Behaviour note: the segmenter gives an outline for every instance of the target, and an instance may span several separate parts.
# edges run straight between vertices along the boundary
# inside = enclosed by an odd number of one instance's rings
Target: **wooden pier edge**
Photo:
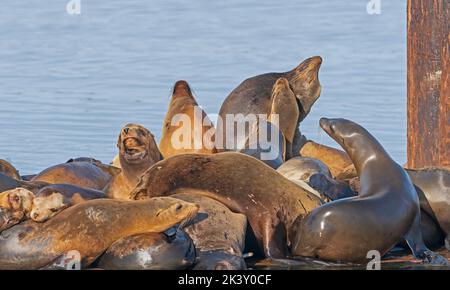
[[[407,164],[407,168],[438,167],[450,167],[450,89],[449,85],[450,39],[449,31],[450,7],[450,0],[407,0],[407,64],[408,68],[407,79],[407,93],[408,97],[407,106]]]

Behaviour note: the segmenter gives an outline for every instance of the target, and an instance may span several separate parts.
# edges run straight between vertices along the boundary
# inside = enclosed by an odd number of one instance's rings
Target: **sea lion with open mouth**
[[[141,175],[150,167],[157,162],[163,159],[163,158],[154,139],[154,137],[149,130],[142,126],[137,124],[127,124],[122,129],[119,136],[117,144],[119,151],[119,159],[121,172],[113,177],[109,184],[103,189],[109,198],[124,199],[129,199],[129,193],[136,185]]]
[[[46,169],[35,176],[31,181],[33,182],[40,181],[52,184],[70,184],[93,189],[102,190],[115,174],[117,174],[121,170],[110,166],[89,161],[83,161],[81,162],[69,162],[56,165]]]
[[[170,102],[169,107],[164,119],[161,138],[159,146],[163,156],[167,158],[174,155],[186,153],[215,153],[214,141],[215,129],[212,123],[205,112],[199,107],[192,93],[188,83],[184,80],[180,80],[175,83],[172,96]]]
[[[149,232],[160,233],[195,216],[199,210],[197,205],[172,198],[162,197],[164,198],[154,198],[142,201],[126,201],[106,199],[91,200],[71,207],[44,223],[38,223],[31,221],[27,221],[4,231],[0,234],[0,269],[38,269],[50,265],[70,251],[78,251],[82,268],[88,266],[112,244],[123,237]]]
[[[234,212],[241,213],[247,216],[249,224],[261,248],[267,257],[276,258],[284,258],[289,255],[288,247],[296,233],[296,224],[308,213],[322,204],[320,198],[293,183],[259,160],[241,153],[231,152],[212,154],[187,154],[177,155],[156,164],[144,173],[139,183],[130,196],[134,199],[143,199],[158,196],[164,196],[192,191],[214,199],[224,204]]]
[[[51,218],[63,210],[76,204],[89,200],[102,198],[106,198],[106,194],[102,191],[86,188],[79,187],[74,185],[66,184],[57,184],[53,185],[50,185],[43,188],[36,193],[32,202],[32,207],[29,217],[36,222],[43,222]]]
[[[229,94],[222,104],[219,114],[224,124],[217,126],[216,145],[219,151],[231,150],[235,151],[238,149],[224,145],[228,144],[233,144],[226,140],[230,137],[239,143],[242,142],[237,138],[236,125],[228,126],[225,121],[228,113],[234,116],[238,114],[243,114],[244,116],[262,114],[269,116],[273,103],[272,93],[274,85],[278,79],[282,78],[286,79],[291,86],[299,114],[297,118],[290,118],[288,127],[282,127],[280,128],[287,141],[288,153],[287,159],[289,159],[291,154],[296,156],[305,140],[298,129],[299,123],[307,116],[316,100],[319,98],[321,90],[318,74],[322,61],[321,56],[316,56],[307,59],[290,71],[282,73],[268,73],[249,78],[244,81]],[[284,107],[290,111],[294,107]],[[291,125],[295,125],[293,133]],[[286,114],[295,117],[295,114]],[[281,115],[286,112],[280,112]]]
[[[424,244],[420,228],[420,210],[418,196],[408,175],[402,167],[394,162],[378,141],[367,131],[359,125],[349,120],[320,118],[320,127],[343,147],[355,165],[356,169],[361,181],[361,190],[358,196],[334,201],[317,208],[310,213],[300,222],[298,235],[293,243],[292,251],[294,255],[341,262],[367,262],[368,251],[376,250],[383,255],[402,240],[406,239],[415,257],[422,259],[427,262],[442,264],[447,262],[443,257],[430,251]]]

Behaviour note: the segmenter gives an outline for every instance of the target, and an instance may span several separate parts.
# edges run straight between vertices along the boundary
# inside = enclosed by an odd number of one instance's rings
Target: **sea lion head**
[[[151,200],[156,204],[154,205],[160,208],[160,209],[156,211],[155,217],[158,222],[157,224],[161,226],[162,231],[173,226],[178,225],[178,227],[182,227],[190,221],[197,215],[199,208],[197,204],[192,203],[183,201],[175,198],[169,197],[155,197]]]
[[[175,83],[172,94],[172,99],[179,97],[188,97],[193,98],[192,92],[190,87],[186,80],[180,80]]]
[[[345,149],[351,157],[355,149],[362,148],[364,147],[365,140],[368,133],[364,128],[357,124],[349,120],[340,118],[331,119],[325,118],[320,118],[320,127],[344,149]]]
[[[13,211],[20,211],[28,214],[31,210],[32,204],[34,198],[34,194],[30,191],[24,188],[17,188],[10,190],[6,191],[0,194],[0,207],[12,210]]]
[[[64,198],[62,194],[57,192],[53,192],[47,195],[38,196],[34,198],[32,208],[30,215],[31,219],[37,222],[43,222],[54,216],[63,209],[67,207],[64,201]]]
[[[153,135],[149,130],[142,126],[137,124],[133,124],[129,123],[123,127],[119,136],[117,145],[119,149],[120,161],[130,164],[134,164],[148,162],[155,163],[163,158],[158,148]]]
[[[305,118],[310,111],[312,106],[319,97],[321,92],[321,85],[319,79],[318,73],[322,63],[322,58],[319,56],[315,56],[310,58],[309,58],[304,61],[288,74],[288,79],[291,84],[298,101],[301,105],[300,120],[301,121]]]

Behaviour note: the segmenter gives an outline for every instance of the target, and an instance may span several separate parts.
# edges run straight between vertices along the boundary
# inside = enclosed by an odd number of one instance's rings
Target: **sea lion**
[[[176,82],[174,86],[172,95],[167,112],[164,119],[161,138],[159,147],[165,159],[177,154],[188,153],[215,153],[214,141],[215,129],[207,115],[198,105],[187,82],[182,80]]]
[[[169,236],[164,233],[146,233],[134,235],[122,238],[112,244],[107,250],[99,259],[98,266],[103,269],[108,270],[183,270],[191,266],[195,263],[196,253],[194,245],[191,238],[182,230],[176,230],[175,235]]]
[[[38,269],[51,264],[69,251],[78,251],[81,261],[81,267],[84,268],[89,265],[113,243],[124,237],[147,232],[162,232],[196,215],[199,206],[172,198],[156,198],[137,202],[106,199],[100,199],[87,201],[68,208],[53,218],[44,223],[36,223],[32,221],[27,221],[6,230],[0,234],[0,269]]]
[[[449,213],[450,207],[450,171],[444,168],[428,167],[430,168],[412,169],[405,168],[405,169],[414,185],[419,198],[421,213],[421,227],[425,244],[430,247],[436,247],[444,244],[445,235],[448,235],[450,231],[450,217]],[[359,178],[357,177],[350,180],[350,185],[355,192],[359,192],[361,186]]]
[[[243,256],[244,251],[247,220],[246,216],[238,213],[234,213],[221,203],[213,199],[195,193],[195,191],[171,195],[175,198],[199,205],[199,211],[196,217],[186,224],[184,229],[189,236],[193,239],[197,252],[198,260],[194,268],[197,270],[216,270],[220,269],[233,270],[239,270],[246,269],[246,265]]]
[[[115,166],[113,167],[121,168],[120,161],[120,157],[118,153],[110,163],[110,165]]]
[[[295,133],[298,127],[299,111],[295,95],[286,78],[279,78],[275,83],[272,92],[271,100],[272,104],[268,118],[259,116],[259,117],[249,122],[249,131],[248,135],[236,134],[237,138],[236,142],[240,142],[241,138],[245,141],[243,148],[237,151],[255,157],[275,169],[282,165],[285,160],[292,157],[292,145]],[[240,149],[240,144],[236,146]]]
[[[283,78],[287,80],[296,98],[297,107],[299,114],[298,118],[289,118],[288,127],[279,127],[283,134],[287,139],[292,141],[288,147],[292,148],[292,154],[297,155],[303,139],[298,127],[299,123],[307,116],[310,111],[312,106],[320,95],[321,89],[318,74],[322,61],[322,57],[317,56],[307,59],[291,71],[280,73],[268,73],[249,78],[244,81],[230,93],[223,103],[220,110],[219,114],[224,123],[220,126],[217,126],[216,144],[219,151],[230,150],[236,151],[236,148],[223,145],[230,144],[227,136],[232,136],[236,141],[236,124],[229,126],[226,123],[226,115],[229,114],[235,115],[240,114],[247,116],[251,114],[260,114],[269,115],[274,103],[273,102],[272,94],[274,85],[278,79]],[[291,114],[292,107],[284,107],[290,111],[284,112],[288,116],[295,116],[295,114]],[[294,136],[292,136],[292,125],[295,125]]]
[[[318,173],[331,177],[330,171],[324,163],[319,160],[313,158],[301,157],[295,157],[290,159],[281,165],[277,170],[282,175],[289,179],[300,180],[308,182],[311,176],[312,175]]]
[[[295,256],[311,257],[331,261],[360,263],[367,262],[367,255],[370,250],[377,250],[382,256],[404,238],[406,239],[416,257],[433,263],[444,263],[445,259],[429,250],[423,242],[420,227],[420,211],[418,197],[410,178],[402,167],[394,162],[378,141],[367,131],[359,125],[349,120],[320,118],[320,125],[325,132],[343,147],[355,165],[356,169],[361,181],[361,190],[358,197],[353,197],[330,202],[312,211],[300,222],[298,235],[293,243],[292,251]]]
[[[406,170],[416,188],[419,198],[422,211],[426,212],[440,227],[447,236],[447,241],[446,245],[448,245],[450,240],[450,171],[443,168],[432,168],[414,169],[408,169]]]
[[[238,150],[238,152],[251,156],[263,162],[274,169],[276,169],[283,164],[286,159],[286,141],[281,131],[275,125],[270,122],[263,121],[259,121],[252,126],[250,134],[242,149]],[[266,130],[266,134],[262,135],[259,133],[263,130]],[[261,136],[266,136],[266,137],[261,138]]]
[[[18,171],[17,170],[14,166],[5,160],[1,159],[0,160],[0,173],[2,173],[15,179],[20,180],[21,178]]]
[[[345,179],[349,179],[357,176],[356,170],[349,156],[344,151],[331,147],[325,145],[319,144],[313,141],[309,141],[300,149],[300,155],[303,157],[308,157],[320,160],[329,168],[332,175],[336,178],[341,180]]]
[[[44,170],[35,176],[31,181],[41,181],[53,184],[70,184],[88,188],[102,190],[110,180],[114,174],[118,172],[121,169],[116,169],[106,165],[101,165],[91,162],[70,162],[53,166]]]
[[[222,203],[235,212],[246,215],[260,247],[268,258],[285,258],[288,254],[288,245],[296,231],[296,222],[309,212],[323,203],[319,198],[290,181],[262,162],[244,154],[233,152],[226,152],[211,155],[203,154],[184,154],[171,157],[156,164],[146,171],[131,195],[135,199],[147,198],[157,196],[165,196],[194,190],[195,193],[210,197]]]
[[[31,219],[37,222],[43,222],[54,216],[64,209],[78,203],[93,199],[106,198],[105,192],[88,188],[84,188],[68,184],[55,184],[43,188],[36,193],[32,203],[32,207],[30,215]]]
[[[153,135],[149,130],[142,126],[137,124],[127,124],[122,129],[119,135],[117,145],[119,152],[119,159],[121,172],[113,177],[104,190],[108,197],[118,199],[129,199],[129,193],[136,185],[141,175],[150,167],[157,162],[163,159],[163,158],[154,139]]]
[[[3,173],[0,173],[0,192],[1,192],[19,187],[21,186],[21,184],[18,180]]]
[[[0,193],[0,232],[30,217],[34,195],[32,192],[23,188],[17,188]]]
[[[345,198],[350,197],[358,196],[357,192],[353,191],[347,182],[334,179],[328,175],[320,173],[316,173],[309,177],[308,184],[313,188],[319,192],[324,195],[330,200],[336,200]]]

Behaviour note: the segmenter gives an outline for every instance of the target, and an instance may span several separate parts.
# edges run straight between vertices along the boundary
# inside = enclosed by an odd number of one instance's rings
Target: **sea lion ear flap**
[[[273,123],[273,124],[278,126],[288,142],[292,143],[294,139],[295,131],[297,130],[300,114],[297,99],[287,79],[283,78],[279,78],[274,85],[272,90],[271,105],[271,109],[269,117],[269,121]],[[274,124],[275,121],[278,115],[278,124]]]

